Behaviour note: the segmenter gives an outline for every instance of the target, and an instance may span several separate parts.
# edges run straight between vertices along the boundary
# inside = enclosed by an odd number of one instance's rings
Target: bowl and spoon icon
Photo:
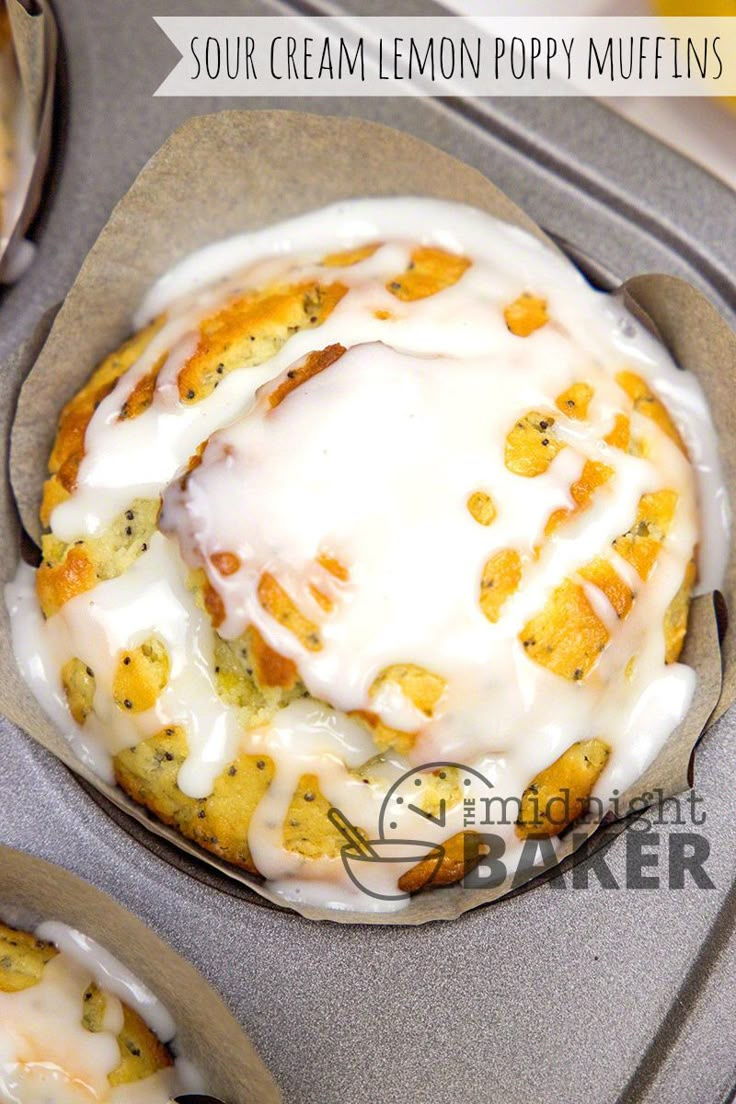
[[[397,902],[408,899],[411,894],[398,888],[398,877],[392,885],[387,883],[387,867],[400,864],[412,867],[420,863],[429,863],[427,877],[422,879],[423,886],[431,885],[439,871],[445,856],[443,844],[415,838],[393,838],[388,832],[397,828],[397,824],[389,819],[392,802],[403,805],[418,818],[439,828],[446,828],[447,803],[444,795],[437,804],[437,813],[433,814],[411,800],[417,800],[430,772],[444,781],[451,771],[456,773],[457,786],[466,794],[493,790],[493,783],[476,769],[453,761],[439,761],[409,770],[394,782],[384,797],[379,817],[378,838],[366,839],[341,810],[333,806],[328,812],[328,818],[346,841],[340,852],[343,865],[354,886],[375,899]]]
[[[445,852],[442,845],[415,840],[385,838],[366,840],[358,830],[339,809],[332,807],[327,814],[330,820],[347,841],[341,852],[342,861],[348,875],[357,888],[369,895],[380,900],[395,901],[409,899],[410,893],[399,889],[397,884],[395,890],[387,892],[385,883],[386,865],[393,864],[415,865],[421,862],[435,863],[428,880],[432,881],[440,868]]]

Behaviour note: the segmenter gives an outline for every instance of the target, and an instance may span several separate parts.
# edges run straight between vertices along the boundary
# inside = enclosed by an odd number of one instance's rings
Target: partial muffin
[[[33,154],[29,119],[21,82],[12,36],[10,22],[5,0],[0,0],[0,255],[6,245],[22,207]]]
[[[601,817],[613,792],[631,785],[685,713],[694,685],[694,672],[677,662],[685,637],[701,532],[697,475],[682,436],[704,431],[688,418],[688,387],[666,353],[613,302],[590,289],[568,263],[514,228],[457,205],[414,199],[355,201],[222,248],[201,277],[194,261],[152,293],[145,326],[100,366],[62,412],[43,498],[43,561],[35,577],[36,598],[18,597],[25,616],[37,600],[42,679],[81,743],[107,752],[107,771],[132,798],[205,849],[269,881],[288,897],[379,908],[350,882],[337,808],[363,839],[419,839],[444,848],[440,864],[387,864],[385,898],[458,881],[483,853],[482,832],[500,833],[512,857],[528,837],[557,836],[585,814]],[[479,820],[489,788],[510,812],[501,823]],[[398,800],[401,779],[415,771],[416,800]]]
[[[0,923],[0,1096],[20,1103],[39,1100],[44,1092],[69,1102],[118,1101],[166,1104],[181,1087],[170,1050],[156,1036],[137,1012],[97,984],[88,968],[44,939]]]

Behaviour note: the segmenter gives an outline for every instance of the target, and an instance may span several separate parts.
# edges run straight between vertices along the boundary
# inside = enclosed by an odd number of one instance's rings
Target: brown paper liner
[[[0,918],[32,928],[46,920],[60,921],[99,942],[152,991],[172,1013],[177,1025],[176,1050],[196,1065],[204,1077],[208,1092],[218,1095],[227,1104],[277,1104],[282,1099],[278,1088],[241,1028],[203,977],[143,923],[101,891],[62,868],[0,844]]]
[[[736,334],[703,295],[679,278],[661,275],[644,275],[629,279],[622,291],[652,322],[661,339],[679,365],[697,375],[707,396],[719,439],[721,459],[732,508],[736,508],[736,438],[734,434],[734,404],[736,393]],[[724,601],[719,604],[723,676],[720,696],[711,719],[712,724],[723,715],[736,697],[736,625],[728,626],[728,611],[736,618],[736,557],[732,548],[722,594]]]
[[[55,20],[47,0],[0,0],[7,4],[14,47],[20,75],[21,86],[31,121],[35,144],[35,158],[23,205],[5,248],[0,254],[0,283],[4,279],[17,244],[27,231],[40,204],[43,184],[50,157],[58,40]]]
[[[555,249],[537,225],[478,172],[424,142],[384,126],[348,118],[326,118],[282,111],[230,112],[188,120],[147,164],[116,209],[87,257],[42,349],[44,327],[8,367],[16,388],[24,380],[12,433],[10,475],[23,526],[37,543],[41,535],[37,512],[60,407],[82,387],[97,363],[130,334],[130,319],[151,284],[181,258],[210,242],[352,196],[416,194],[464,202],[525,229]],[[657,275],[630,280],[625,289],[655,323],[678,360],[699,374],[718,420],[732,500],[736,498],[736,440],[726,432],[724,417],[731,407],[736,377],[736,339],[704,297],[681,281]],[[695,600],[683,659],[697,669],[698,685],[691,711],[641,780],[620,801],[657,789],[666,797],[687,788],[691,753],[717,703],[722,713],[736,694],[736,647],[727,632],[724,645],[726,675],[721,693],[721,654],[712,595]],[[147,814],[117,788],[106,785],[76,760],[67,742],[47,720],[17,672],[9,642],[8,618],[4,606],[0,612],[0,709],[114,803],[159,836],[277,904],[284,905],[262,882],[211,856]],[[510,892],[510,881],[493,889],[473,890],[457,886],[417,895],[401,913],[371,915],[292,905],[307,918],[376,924],[416,924],[453,917]],[[18,544],[10,539],[1,553],[3,578],[13,576]],[[3,503],[6,532],[18,534],[18,523],[9,493]],[[736,580],[732,563],[724,598],[736,609]],[[565,838],[563,853],[597,828],[592,825]]]

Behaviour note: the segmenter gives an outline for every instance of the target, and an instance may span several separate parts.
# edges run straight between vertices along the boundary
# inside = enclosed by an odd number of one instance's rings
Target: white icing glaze
[[[201,1077],[189,1062],[175,1064],[141,1080],[112,1088],[107,1077],[120,1064],[120,1054],[117,1037],[123,1026],[122,1001],[140,1014],[163,1043],[172,1039],[175,1029],[172,1019],[160,1002],[105,949],[75,930],[57,922],[46,922],[37,929],[38,938],[54,943],[60,952],[46,964],[39,982],[16,993],[0,993],[0,1099],[9,1104],[79,1104],[108,1101],[112,1104],[165,1104],[178,1093],[201,1090]],[[106,996],[102,1030],[93,1033],[83,1028],[84,993],[94,980]]]
[[[193,797],[207,796],[224,764],[231,760],[237,749],[237,721],[218,696],[214,683],[213,641],[210,620],[194,606],[185,582],[185,568],[165,537],[157,531],[149,542],[149,547],[128,572],[70,600],[45,624],[38,609],[31,569],[21,569],[6,593],[19,663],[28,684],[39,688],[38,697],[47,714],[72,736],[79,757],[109,781],[113,781],[111,756],[170,725],[183,724],[187,732],[189,755],[178,780],[183,790]],[[111,693],[119,650],[137,646],[153,634],[163,641],[172,660],[168,684],[151,709],[133,716],[115,706]],[[82,729],[74,723],[68,711],[58,672],[69,657],[77,656],[95,672],[96,688],[93,711]]]
[[[162,1042],[167,1043],[173,1039],[176,1030],[173,1018],[157,997],[133,974],[106,949],[83,933],[57,921],[45,921],[35,930],[38,938],[54,944],[60,951],[74,959],[82,967],[90,971],[97,985],[108,994],[114,996],[137,1012]]]
[[[16,661],[22,674],[48,718],[52,720],[70,744],[79,760],[110,784],[114,781],[111,757],[103,741],[88,738],[82,728],[75,723],[69,712],[58,673],[59,669],[53,641],[55,629],[49,628],[40,609],[35,588],[35,570],[21,561],[13,580],[6,585],[4,595],[10,619]]]
[[[238,750],[272,758],[276,776],[250,823],[249,842],[257,867],[286,896],[338,907],[401,908],[396,878],[417,860],[414,846],[401,862],[376,864],[375,884],[395,901],[367,898],[347,878],[340,857],[306,861],[283,847],[282,825],[301,776],[316,773],[323,796],[375,836],[384,794],[411,767],[452,760],[481,771],[468,777],[467,797],[518,797],[534,775],[578,739],[601,736],[613,750],[595,793],[604,802],[634,782],[688,710],[695,674],[682,664],[665,665],[662,620],[697,544],[701,591],[719,585],[728,551],[728,507],[712,423],[701,389],[613,298],[594,292],[568,262],[519,230],[468,208],[430,199],[355,200],[213,246],[188,259],[155,286],[138,316],[139,324],[165,309],[167,320],[148,348],[101,404],[88,427],[77,489],[51,516],[52,531],[66,541],[98,532],[135,498],[166,492],[162,527],[131,570],[71,600],[41,626],[26,571],[9,590],[18,661],[45,708],[71,728],[59,682],[59,667],[73,654],[95,669],[95,715],[74,735],[88,756],[102,743],[108,756],[171,723],[184,725],[191,750],[178,779],[184,793],[201,798]],[[345,283],[349,291],[321,326],[294,334],[278,354],[256,369],[233,371],[210,396],[190,406],[178,402],[175,376],[195,347],[198,324],[238,288],[313,277]],[[214,690],[210,621],[192,603],[176,541],[189,565],[204,567],[226,610],[220,633],[232,639],[253,623],[275,650],[292,658],[315,701],[294,701],[268,724],[239,734],[233,714]],[[564,680],[528,658],[517,635],[559,583],[602,552],[637,594],[631,613],[621,623],[602,592],[586,582],[586,594],[612,639],[584,684]],[[165,641],[173,668],[168,686],[148,714],[124,715],[110,699],[115,656],[154,632]],[[646,587],[628,562],[610,552],[611,541],[632,526],[640,495],[665,488],[678,490],[678,510]],[[473,262],[455,285],[421,301],[399,302],[384,285],[405,267],[417,243],[461,253]],[[555,433],[566,445],[543,475],[524,479],[504,465],[505,436],[520,416],[534,409],[556,413]],[[445,678],[446,689],[431,722],[391,685],[371,698],[370,685],[381,670],[400,661],[421,665]],[[525,559],[522,584],[494,625],[479,610],[479,582],[485,560],[502,548],[516,548]],[[261,607],[256,590],[264,570],[272,573],[321,632],[322,650],[309,651]],[[624,368],[638,373],[665,400],[688,446],[693,465],[652,421],[636,413],[613,377]],[[369,786],[356,771],[377,752],[366,729],[345,714],[369,708],[395,729],[420,733],[406,759],[392,752],[371,768]],[[544,541],[544,526],[552,510],[573,505],[569,490],[588,458],[615,470],[587,509]],[[349,347],[346,354],[269,410],[270,382],[311,351],[334,343]],[[413,821],[404,802],[387,821],[387,835],[440,843],[463,827],[461,801],[440,825]],[[547,300],[551,322],[526,339],[515,337],[504,324],[503,308],[527,289]],[[162,353],[169,353],[150,408],[134,420],[116,420],[125,399]],[[616,411],[629,412],[634,436],[647,440],[647,460],[604,444]],[[556,411],[554,399],[579,379],[595,390],[586,421],[573,421]],[[371,257],[346,268],[320,268],[319,258],[330,251],[384,241]],[[474,490],[488,490],[498,509],[492,526],[478,526],[465,505]],[[224,551],[238,554],[241,569],[227,577],[213,569],[211,554]],[[178,476],[197,444],[210,438],[201,464],[181,487]],[[338,581],[314,561],[324,551],[348,567],[348,581]],[[493,829],[507,841],[509,862],[521,848],[511,825]],[[333,600],[329,614],[312,597],[310,583]]]
[[[495,340],[511,342],[501,320],[492,320],[488,302],[506,303],[530,285],[549,298],[557,320],[573,334],[579,358],[613,348],[664,397],[687,443],[700,481],[700,500],[713,538],[699,549],[700,587],[711,591],[722,576],[728,550],[729,508],[708,407],[696,377],[677,370],[666,352],[614,297],[594,292],[573,266],[519,229],[462,205],[416,197],[348,201],[206,247],[177,265],[152,288],[134,321],[138,327],[162,312],[168,313],[166,326],[96,412],[85,437],[85,453],[74,498],[53,511],[52,530],[66,541],[101,530],[131,499],[161,492],[201,442],[249,408],[257,388],[314,348],[337,342],[351,345],[380,340],[415,355],[479,356],[500,351]],[[315,273],[350,286],[376,280],[367,293],[371,308],[387,308],[396,316],[388,326],[368,311],[359,285],[318,329],[295,333],[278,354],[259,368],[229,374],[206,401],[190,406],[178,404],[171,386],[158,389],[152,406],[133,421],[114,421],[127,395],[165,349],[172,349],[168,381],[185,359],[199,322],[234,290],[295,272],[305,278]],[[455,288],[403,307],[381,285],[404,267],[414,242],[471,256],[475,263]],[[321,270],[316,261],[327,253],[389,238],[397,239],[359,265]]]

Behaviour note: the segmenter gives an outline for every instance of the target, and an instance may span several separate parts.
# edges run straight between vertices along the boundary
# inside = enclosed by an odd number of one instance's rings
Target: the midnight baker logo
[[[347,874],[359,890],[379,900],[400,901],[408,898],[411,892],[401,888],[397,865],[407,870],[421,863],[427,865],[422,877],[423,887],[431,885],[441,868],[445,855],[445,846],[431,837],[446,829],[451,836],[463,827],[448,828],[448,805],[445,796],[437,796],[436,786],[451,779],[453,790],[474,796],[461,799],[463,803],[476,800],[479,788],[491,790],[492,784],[478,771],[456,762],[442,761],[424,765],[406,772],[395,781],[385,795],[380,809],[377,839],[366,839],[341,810],[333,807],[328,812],[329,819],[347,841],[341,850],[341,858]],[[432,794],[429,800],[424,798],[429,790]]]
[[[703,833],[706,813],[699,807],[703,799],[694,791],[667,800],[662,790],[622,796],[615,789],[609,802],[592,799],[571,818],[574,797],[567,788],[555,792],[543,805],[536,801],[530,831],[518,833],[521,800],[493,793],[493,784],[476,769],[444,760],[402,773],[387,792],[380,808],[377,839],[366,839],[339,809],[332,807],[327,815],[346,839],[340,853],[345,870],[357,888],[375,899],[398,902],[407,899],[413,890],[444,882],[439,876],[445,857],[453,867],[462,862],[461,885],[470,889],[497,888],[507,881],[513,890],[540,874],[558,871],[548,885],[563,890],[568,883],[559,873],[560,858],[575,853],[570,888],[587,890],[592,881],[606,889],[715,888],[706,868],[711,846]],[[607,858],[619,831],[591,833],[613,821],[628,827],[618,851],[619,871],[608,866]],[[419,886],[408,874],[420,868]],[[463,842],[458,855],[458,837],[462,834]]]

